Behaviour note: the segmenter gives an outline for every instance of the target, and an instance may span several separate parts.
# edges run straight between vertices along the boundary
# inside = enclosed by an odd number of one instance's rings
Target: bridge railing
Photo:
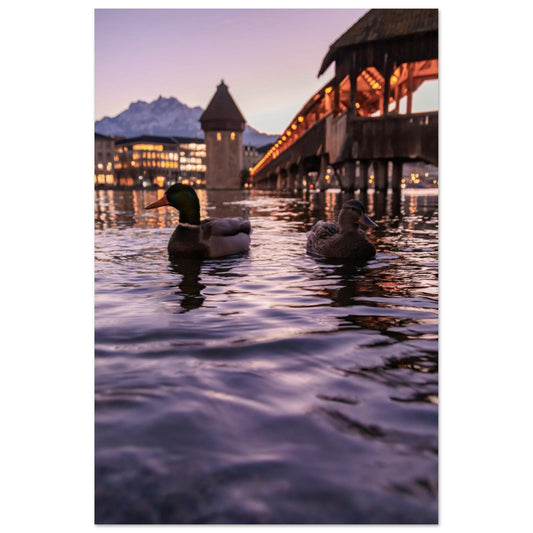
[[[326,131],[326,116],[296,138],[289,144],[277,153],[274,157],[262,162],[260,168],[256,167],[253,174],[255,182],[260,181],[272,173],[277,173],[279,169],[286,168],[292,164],[302,160],[310,156],[316,155],[317,149],[320,145],[324,146]]]
[[[353,140],[352,149],[352,158],[357,159],[420,159],[433,164],[438,164],[438,111],[415,113],[409,115],[393,114],[377,117],[351,117],[349,121],[349,134]]]

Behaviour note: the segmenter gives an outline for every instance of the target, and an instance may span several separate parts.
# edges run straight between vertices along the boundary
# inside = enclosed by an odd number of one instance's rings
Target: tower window
[[[217,132],[217,141],[221,141],[221,133],[219,132]]]
[[[235,132],[232,132],[230,136],[231,140],[234,140],[235,138]]]

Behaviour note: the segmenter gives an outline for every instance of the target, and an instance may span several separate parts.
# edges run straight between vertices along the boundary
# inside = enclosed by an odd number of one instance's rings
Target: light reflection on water
[[[179,219],[175,209],[142,210],[160,191],[95,191],[96,517],[97,523],[435,523],[437,519],[438,339],[438,196],[436,191],[404,190],[399,198],[371,193],[364,199],[380,227],[370,234],[378,252],[375,259],[362,266],[316,260],[305,254],[305,234],[318,219],[335,220],[345,195],[333,192],[294,197],[256,191],[199,191],[203,217],[244,216],[251,220],[253,231],[250,252],[226,259],[170,263],[166,251],[168,239]]]

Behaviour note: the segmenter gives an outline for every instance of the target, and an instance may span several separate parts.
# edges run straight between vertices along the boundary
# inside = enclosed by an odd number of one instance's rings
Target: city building
[[[198,186],[205,186],[206,162],[206,145],[204,139],[196,139],[180,137],[175,139],[178,139],[179,158],[179,178],[182,183]]]
[[[251,170],[256,163],[261,159],[262,155],[256,147],[248,145],[243,145],[243,170]]]
[[[180,182],[200,187],[205,185],[206,157],[205,142],[201,139],[182,137],[174,137],[144,135],[116,141],[114,163],[118,186],[133,187],[166,187],[172,184]]]
[[[95,185],[104,185],[111,186],[116,184],[116,180],[114,170],[114,163],[115,141],[113,138],[96,133],[95,134],[95,141],[94,152],[95,156],[94,173]]]
[[[213,97],[200,118],[201,127],[205,134],[205,141],[207,154],[206,163],[206,187],[213,189],[241,189],[241,172],[243,168],[243,152],[242,135],[246,121],[231,96],[226,85],[221,81]]]

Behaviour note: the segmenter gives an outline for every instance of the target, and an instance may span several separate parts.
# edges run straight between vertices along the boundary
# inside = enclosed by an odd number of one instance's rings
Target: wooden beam
[[[407,86],[407,106],[406,113],[411,115],[412,111],[413,91],[413,81],[412,76],[413,68],[413,64],[409,64],[407,68],[407,80],[406,84]]]

